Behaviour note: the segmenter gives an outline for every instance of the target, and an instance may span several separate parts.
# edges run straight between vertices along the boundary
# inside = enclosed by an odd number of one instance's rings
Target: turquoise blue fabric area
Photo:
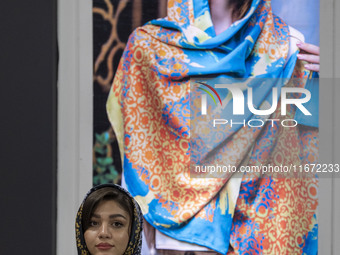
[[[303,251],[303,255],[317,255],[318,253],[318,224],[315,224],[314,228],[308,234],[307,238],[305,238],[305,245]]]
[[[257,40],[260,34],[263,30],[264,22],[271,10],[269,6],[264,7],[269,1],[257,0],[252,2],[250,9],[244,18],[236,22],[222,33],[216,36],[209,12],[208,0],[198,0],[193,2],[194,15],[197,20],[201,20],[195,24],[190,24],[190,19],[184,18],[181,23],[164,19],[155,20],[148,23],[163,27],[162,33],[180,33],[180,38],[178,41],[177,46],[181,47],[189,59],[188,63],[184,63],[187,67],[189,76],[219,74],[228,74],[232,77],[245,78],[250,77],[289,78],[295,65],[285,65],[287,60],[283,57],[269,60],[262,57],[254,47]],[[274,29],[268,31],[269,35],[273,37],[272,42],[275,47],[279,47],[284,41],[288,42],[288,27],[279,17],[273,17],[274,23]],[[182,1],[181,4],[175,3],[180,8],[182,8],[183,14],[187,13],[187,1]],[[157,37],[165,42],[168,39],[160,33]],[[202,29],[198,26],[202,23],[204,25]],[[294,57],[292,62],[296,62],[296,57]]]
[[[204,209],[208,212],[214,209],[214,221],[209,221],[198,218],[193,218],[184,224],[179,224],[170,219],[174,216],[158,201],[164,198],[160,197],[158,200],[154,199],[148,205],[148,213],[144,214],[144,218],[154,227],[167,235],[176,239],[190,243],[202,245],[217,251],[223,254],[227,253],[229,247],[229,243],[232,221],[233,219],[231,214],[227,213],[222,213],[218,205],[220,203],[219,198],[216,202],[216,209],[211,208],[211,204]],[[132,190],[131,194],[135,197],[138,196],[146,196],[148,192],[148,187],[136,176],[131,176],[135,172],[126,156],[124,159],[124,170],[126,183],[129,190]],[[169,206],[176,210],[176,204],[170,202]],[[146,169],[141,169],[139,170],[146,173]],[[216,222],[223,222],[223,224],[216,224]],[[132,185],[135,189],[130,189]],[[145,207],[141,209],[145,212]],[[162,225],[158,223],[162,221]]]

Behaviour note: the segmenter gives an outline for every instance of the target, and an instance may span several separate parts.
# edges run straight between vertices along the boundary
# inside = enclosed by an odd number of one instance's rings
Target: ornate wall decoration
[[[120,183],[122,168],[120,160],[120,154],[116,140],[106,114],[106,101],[119,61],[124,49],[129,36],[134,29],[150,20],[165,15],[166,0],[93,0],[93,88],[94,99],[93,126],[93,185],[110,182]]]

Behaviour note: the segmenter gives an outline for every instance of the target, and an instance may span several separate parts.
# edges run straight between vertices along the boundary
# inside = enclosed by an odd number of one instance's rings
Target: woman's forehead
[[[123,208],[119,203],[114,200],[102,200],[104,201],[100,201],[93,212],[93,215],[95,215],[111,217],[120,215],[126,218],[127,219],[129,219],[129,213],[125,210]]]

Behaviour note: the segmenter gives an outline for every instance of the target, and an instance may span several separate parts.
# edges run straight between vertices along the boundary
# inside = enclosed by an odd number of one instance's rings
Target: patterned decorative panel
[[[120,160],[120,154],[114,133],[107,118],[106,111],[106,101],[121,55],[123,52],[130,33],[137,27],[142,25],[152,19],[156,18],[160,15],[165,16],[166,0],[94,0],[93,3],[93,67],[93,79],[94,109],[93,116],[94,120],[93,127],[94,132],[93,137],[93,185],[104,183],[120,183],[122,168]]]

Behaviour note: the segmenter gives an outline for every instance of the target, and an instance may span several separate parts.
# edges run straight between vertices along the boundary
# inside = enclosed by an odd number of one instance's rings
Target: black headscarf
[[[138,204],[130,194],[124,189],[121,186],[113,184],[103,184],[92,188],[86,195],[82,203],[79,208],[76,218],[76,225],[75,223],[76,231],[76,241],[77,245],[78,255],[91,255],[86,245],[84,237],[84,233],[82,223],[83,207],[84,203],[90,194],[99,189],[107,187],[110,187],[124,193],[130,197],[133,202],[133,212],[132,225],[130,237],[128,245],[124,255],[141,255],[142,239],[142,235],[143,217],[140,208]]]

